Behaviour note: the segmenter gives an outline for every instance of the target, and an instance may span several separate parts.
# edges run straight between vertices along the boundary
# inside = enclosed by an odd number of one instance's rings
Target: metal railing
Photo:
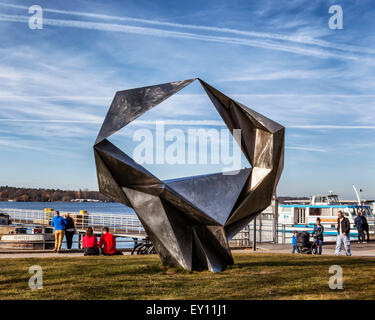
[[[138,218],[134,215],[99,214],[75,213],[70,213],[70,215],[74,220],[77,230],[83,231],[88,227],[92,227],[96,231],[101,230],[101,228],[105,226],[109,228],[113,234],[125,234],[144,237],[145,233],[144,229]],[[26,224],[35,225],[50,226],[55,212],[40,210],[10,209],[5,208],[0,210],[1,212],[9,215],[10,219],[13,224]],[[68,212],[60,211],[60,215],[64,216]]]

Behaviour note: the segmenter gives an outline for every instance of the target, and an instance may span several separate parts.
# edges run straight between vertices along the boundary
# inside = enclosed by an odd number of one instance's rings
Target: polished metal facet
[[[228,243],[233,237],[270,204],[283,169],[284,147],[284,127],[223,94],[200,79],[190,79],[175,82],[117,92],[95,142],[94,151],[99,189],[105,195],[134,209],[158,253],[163,264],[177,266],[190,270],[209,269],[215,273],[234,263]],[[162,181],[152,174],[107,140],[107,138],[149,110],[156,106],[194,81],[199,81],[229,130],[241,129],[240,148],[253,168],[246,168],[233,175],[219,173]]]

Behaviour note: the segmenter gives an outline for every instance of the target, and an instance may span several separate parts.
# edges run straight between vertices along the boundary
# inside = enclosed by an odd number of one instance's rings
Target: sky
[[[199,77],[229,96],[286,127],[285,167],[277,191],[278,196],[307,196],[332,192],[354,200],[353,184],[362,189],[364,199],[375,199],[375,93],[374,89],[375,45],[375,4],[370,0],[293,0],[281,2],[274,0],[228,1],[215,0],[199,1],[35,1],[0,2],[0,185],[98,190],[92,147],[116,91]],[[189,121],[216,121],[220,120],[197,87],[191,89],[187,87],[171,102],[154,109],[156,118],[180,121],[185,130]],[[192,168],[181,165],[171,170],[166,167],[160,173],[162,178],[200,173],[214,167]],[[330,30],[328,22],[332,15],[328,11],[333,4],[341,5],[343,12],[343,29]],[[29,29],[30,5],[40,5],[43,10],[43,29]],[[125,148],[132,136],[125,131],[112,138],[121,140]],[[148,127],[140,122],[133,129]]]

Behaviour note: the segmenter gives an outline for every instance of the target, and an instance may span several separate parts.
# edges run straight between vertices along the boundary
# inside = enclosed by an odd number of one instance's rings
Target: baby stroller
[[[307,231],[303,231],[303,232],[298,233],[296,241],[297,252],[303,254],[317,254],[318,252],[318,245],[317,241],[315,237],[313,237],[313,241],[310,241],[310,235]]]

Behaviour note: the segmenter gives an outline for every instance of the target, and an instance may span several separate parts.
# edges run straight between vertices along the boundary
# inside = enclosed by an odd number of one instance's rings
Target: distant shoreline
[[[89,191],[88,189],[70,190],[53,189],[35,188],[16,187],[4,186],[0,186],[0,201],[17,202],[113,202],[111,199],[105,196],[98,191]]]

